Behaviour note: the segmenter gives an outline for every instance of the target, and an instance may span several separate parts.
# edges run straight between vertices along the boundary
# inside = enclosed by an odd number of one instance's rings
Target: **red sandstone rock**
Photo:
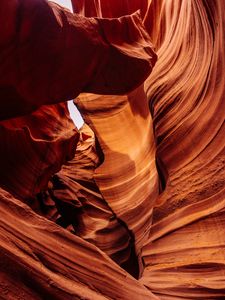
[[[105,94],[123,94],[133,89],[145,80],[151,71],[156,59],[156,55],[152,50],[148,35],[144,28],[139,15],[128,16],[113,20],[88,18],[72,13],[53,3],[42,0],[31,1],[27,0],[14,1],[2,0],[0,8],[0,17],[5,26],[0,30],[5,33],[0,36],[1,55],[0,60],[0,93],[1,101],[0,120],[28,113],[43,104],[51,104],[71,99],[83,91]],[[134,76],[129,76],[131,72]]]
[[[34,210],[40,213],[45,214],[42,210],[41,203],[37,202],[36,195],[42,191],[46,190],[50,177],[57,172],[66,161],[74,157],[77,142],[79,138],[79,134],[70,118],[66,102],[62,104],[43,106],[33,113],[29,115],[0,122],[0,133],[1,137],[0,152],[0,185],[17,197],[21,199],[31,206]]]
[[[147,12],[143,13],[145,24],[157,49],[158,61],[151,75],[145,83],[145,88],[153,117],[154,131],[156,142],[156,153],[163,192],[158,199],[153,210],[153,225],[150,232],[150,240],[143,249],[142,253],[145,269],[140,281],[162,299],[223,299],[225,295],[224,274],[225,268],[224,221],[225,180],[224,163],[224,118],[225,114],[224,87],[224,6],[221,1],[177,1],[149,1]],[[84,7],[78,8],[83,13],[105,16],[107,9],[104,1],[94,1],[98,4],[94,8],[82,1]],[[94,129],[101,127],[98,119],[93,112],[94,103],[90,103],[85,112],[89,122],[91,114],[91,124]],[[132,12],[132,5],[121,1],[108,4],[115,8],[110,11],[118,15],[118,9],[129,5],[129,12]],[[111,115],[112,108],[108,108],[109,112],[104,114],[105,118]],[[98,137],[100,141],[103,133],[96,131]],[[114,139],[114,133],[111,133],[111,139]],[[109,152],[103,146],[103,152]],[[108,120],[108,128],[112,126]],[[98,181],[99,186],[104,183]],[[124,143],[123,137],[120,143]],[[108,168],[105,177],[109,173]],[[110,196],[114,193],[112,189]]]
[[[160,159],[164,171],[167,175],[167,183],[164,191],[159,198],[153,212],[153,225],[151,231],[151,242],[147,244],[142,253],[146,267],[141,281],[164,300],[177,299],[225,299],[225,247],[224,243],[225,167],[225,142],[224,138],[225,100],[224,48],[225,9],[223,1],[177,1],[169,2],[165,1],[159,9],[159,18],[152,29],[158,49],[158,62],[153,72],[146,83],[146,89],[154,119],[154,124],[157,147],[156,155]],[[152,1],[152,15],[158,1]]]
[[[36,214],[26,205],[22,203],[0,188],[0,234],[1,238],[0,249],[1,258],[0,263],[0,282],[1,298],[6,299],[87,299],[89,300],[118,299],[130,300],[135,294],[135,299],[142,300],[158,300],[155,296],[136,280],[134,279],[111,260],[102,252],[98,248],[65,230],[55,224]]]
[[[80,139],[76,149],[76,153],[74,158],[63,165],[61,170],[52,178],[53,188],[49,190],[56,204],[61,215],[60,223],[67,227],[72,224],[75,234],[97,246],[120,265],[126,263],[127,265],[131,255],[132,243],[130,234],[125,225],[117,217],[103,197],[94,179],[94,173],[96,168],[101,164],[100,158],[99,148],[96,144],[94,132],[85,124],[80,131]]]
[[[129,1],[82,0],[73,4],[79,14],[96,17],[120,17],[134,12],[140,7],[143,21],[157,50],[158,62],[143,86],[124,96],[81,94],[76,101],[86,120],[95,133],[100,147],[97,151],[89,139],[94,133],[85,134],[83,143],[79,143],[76,156],[66,163],[53,179],[58,178],[63,184],[57,190],[57,184],[49,186],[49,191],[61,217],[74,226],[74,234],[39,216],[4,190],[0,189],[0,264],[0,288],[2,299],[130,299],[191,300],[225,299],[225,242],[224,238],[225,202],[225,164],[224,119],[225,111],[224,48],[225,8],[222,1],[175,0]],[[93,21],[100,26],[107,37],[107,47],[100,48],[101,55],[111,45],[117,54],[123,52],[123,58],[131,63],[134,55],[135,60],[141,55],[145,62],[152,58],[153,66],[155,57],[151,50],[147,59],[143,46],[152,45],[137,15],[125,18]],[[110,256],[130,272],[135,271],[121,264],[129,257],[131,244],[126,243],[133,236],[135,254],[139,261],[139,280],[134,279],[111,260]],[[0,46],[8,44],[14,33],[13,22],[15,18],[14,2],[4,1],[10,11],[7,30],[2,26]],[[79,18],[83,26],[92,21],[73,16],[52,3],[47,9],[53,17],[51,6],[56,14],[58,25],[63,20],[65,29],[68,23],[61,17],[66,15],[74,25]],[[66,83],[63,77],[56,77],[59,90],[55,101],[60,101],[70,95],[70,83],[74,94],[77,88],[70,76]],[[113,90],[116,94],[124,83],[138,73],[128,68],[129,73],[118,73],[117,79],[106,72],[114,85]],[[85,85],[84,91],[106,93],[103,77],[89,77],[93,84]],[[67,71],[75,66],[67,61],[58,68],[64,67],[62,74],[73,75],[75,71]],[[15,90],[11,89],[11,94],[2,89],[8,99],[17,99],[17,103],[22,103],[24,98],[16,98]],[[124,42],[130,40],[123,24],[131,27],[131,46],[122,47]],[[118,243],[119,237],[125,237],[122,246],[124,253],[120,254]],[[38,98],[34,88],[33,105],[48,98]],[[15,106],[14,113],[19,114],[26,112]],[[3,118],[9,117],[7,110],[1,110]],[[47,86],[49,82],[40,82],[36,86]],[[65,119],[61,116],[59,122],[65,125]],[[117,67],[113,52],[113,64]],[[98,55],[94,67],[99,64]],[[5,126],[4,130],[16,130]],[[158,189],[158,174],[161,181]],[[20,191],[24,187],[17,183]],[[143,73],[138,80],[144,80]],[[123,223],[117,228],[120,219]],[[60,92],[65,96],[59,98]],[[137,80],[131,86],[136,86]],[[112,85],[107,91],[112,91]],[[117,30],[113,31],[114,24]]]
[[[96,168],[94,177],[102,195],[116,216],[126,224],[134,240],[135,252],[139,261],[140,274],[142,269],[142,264],[140,258],[140,254],[144,243],[148,240],[151,226],[152,210],[159,191],[158,176],[155,164],[155,149],[153,132],[151,119],[146,96],[142,86],[127,96],[103,96],[84,94],[79,97],[76,102],[85,120],[93,130],[97,137],[104,156],[104,160],[100,166]]]

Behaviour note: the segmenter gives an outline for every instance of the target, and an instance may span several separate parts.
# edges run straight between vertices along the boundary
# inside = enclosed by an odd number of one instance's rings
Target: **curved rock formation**
[[[49,106],[43,106],[33,113],[29,115],[0,122],[0,133],[1,137],[0,154],[0,163],[1,167],[0,174],[0,185],[17,197],[24,201],[36,211],[42,214],[48,214],[46,205],[39,202],[36,195],[47,189],[48,182],[50,177],[57,172],[66,161],[73,158],[76,150],[76,145],[79,138],[79,134],[70,118],[66,103]],[[54,207],[53,203],[49,208]]]
[[[158,199],[153,215],[153,225],[151,231],[151,242],[147,244],[143,251],[143,257],[146,267],[141,281],[159,295],[161,299],[223,299],[225,295],[224,273],[225,269],[224,221],[225,189],[225,162],[224,119],[225,113],[224,48],[224,32],[225,24],[224,5],[222,1],[162,1],[160,8],[157,1],[153,1],[151,15],[155,13],[156,2],[159,9],[159,18],[152,29],[158,49],[158,62],[153,72],[146,83],[146,89],[154,119],[154,125],[157,144],[157,156],[160,160],[164,175],[167,173],[167,182],[165,190]]]
[[[1,298],[6,299],[85,299],[91,300],[95,299],[99,300],[108,299],[122,299],[127,300],[132,299],[133,295],[139,300],[157,300],[158,298],[145,288],[117,265],[96,247],[65,230],[55,224],[36,214],[27,206],[4,191],[0,188],[0,234],[1,238],[0,249],[1,258],[0,263],[0,282]]]
[[[129,0],[89,0],[73,1],[75,11],[83,16],[74,15],[54,4],[48,4],[43,0],[34,1],[31,7],[28,0],[10,1],[3,0],[0,6],[0,17],[8,9],[8,28],[0,28],[1,66],[0,90],[1,104],[1,119],[19,115],[44,103],[58,102],[77,95],[80,91],[95,92],[99,94],[81,94],[75,101],[93,132],[86,125],[81,131],[75,157],[73,152],[78,134],[73,127],[63,104],[43,107],[31,115],[2,122],[0,128],[2,140],[6,141],[1,147],[1,185],[10,192],[0,189],[0,290],[2,299],[105,299],[212,300],[225,298],[225,240],[224,236],[225,204],[225,99],[224,51],[225,31],[225,4],[219,0]],[[38,61],[29,54],[18,82],[11,78],[17,56],[6,59],[20,40],[14,38],[14,22],[19,2],[21,11],[28,8],[29,16],[19,15],[18,21],[23,37],[32,34],[32,47],[37,47]],[[73,37],[79,34],[82,45],[91,46],[80,61]],[[50,160],[44,159],[44,170],[37,162],[42,161],[40,155],[50,147]],[[143,85],[138,86],[148,75],[156,60],[152,47],[153,42],[159,59],[152,72]],[[43,58],[43,65],[37,67],[29,82],[25,76]],[[40,23],[43,19],[40,33],[27,30]],[[129,92],[125,96],[100,95],[100,94]],[[133,13],[139,8],[145,29],[138,14],[122,17]],[[34,126],[34,119],[36,124],[43,124],[43,120],[48,121],[45,127]],[[40,50],[37,46],[42,37],[44,48]],[[45,213],[40,209],[40,201],[44,201]],[[59,46],[62,36],[66,46]],[[23,55],[29,48],[25,42]],[[75,66],[84,70],[78,74]],[[61,227],[43,217],[56,221]],[[42,10],[34,13],[39,4]],[[21,159],[15,157],[16,149]],[[50,31],[46,31],[46,24],[50,26]],[[23,174],[23,183],[18,174]],[[29,189],[22,184],[28,182]],[[13,144],[17,149],[9,148]],[[53,130],[56,123],[58,130]]]
[[[37,213],[58,222],[64,217],[65,203],[61,190],[60,199],[56,199],[60,192],[54,186],[57,175],[53,177],[53,185],[48,185],[48,192],[45,192],[49,179],[65,162],[73,157],[78,135],[68,117],[68,112],[64,104],[49,106],[40,106],[69,99],[84,91],[120,94],[135,88],[148,76],[157,58],[138,14],[117,19],[88,19],[71,13],[54,4],[49,4],[43,0],[33,1],[22,0],[13,2],[2,1],[0,15],[7,26],[1,29],[1,72],[0,80],[1,112],[1,136],[4,143],[1,149],[1,159],[2,173],[0,177],[0,184],[20,200],[16,200],[12,195],[1,189],[1,274],[1,293],[5,299],[39,299],[44,297],[58,299],[82,298],[91,299],[130,299],[135,292],[137,299],[158,299],[154,295],[89,243],[85,243],[73,235],[34,213],[24,202],[28,204]],[[114,213],[101,196],[96,186],[97,193],[92,201],[89,190],[87,200],[93,209],[96,198],[100,204],[98,215],[105,213],[102,224],[101,215],[92,239],[88,238],[88,210],[83,202],[85,218],[81,214],[79,220],[85,219],[83,227],[74,226],[75,233],[96,244],[120,264],[124,265],[130,258],[131,246],[127,247],[131,240],[126,227],[118,221]],[[32,114],[19,117],[37,108]],[[72,242],[75,238],[81,249]],[[110,230],[114,233],[110,236],[105,234]],[[60,239],[54,232],[61,232]],[[91,257],[95,263],[90,266]],[[131,77],[127,76],[131,72],[135,74]],[[7,120],[10,116],[17,118]],[[92,172],[88,181],[92,180]],[[17,149],[12,147],[15,142]],[[81,153],[80,158],[85,155]]]
[[[100,166],[96,168],[94,178],[104,198],[116,216],[125,223],[133,238],[135,247],[135,252],[139,260],[140,274],[142,269],[142,265],[140,259],[140,255],[143,244],[148,240],[151,225],[152,209],[158,194],[158,177],[155,164],[155,147],[152,127],[152,123],[148,107],[147,99],[142,86],[127,96],[102,96],[87,94],[83,94],[76,100],[76,104],[80,110],[85,120],[93,130],[98,138],[99,143],[104,155],[104,160]]]
[[[93,244],[103,251],[120,265],[126,262],[127,265],[132,262],[129,261],[131,253],[131,238],[126,227],[116,216],[103,197],[94,179],[94,170],[100,165],[99,152],[99,148],[96,144],[94,133],[86,124],[80,129],[80,139],[76,151],[75,157],[70,161],[63,165],[61,170],[52,178],[53,187],[49,190],[52,197],[56,203],[58,210],[61,215],[59,223],[66,227],[72,224],[76,235]]]
[[[77,14],[73,14],[52,2],[41,0],[32,1],[28,0],[11,1],[1,0],[0,17],[4,25],[1,29],[0,45],[1,49],[0,66],[0,94],[1,100],[0,120],[28,113],[42,105],[56,103],[72,99],[82,91],[106,94],[110,93],[115,94],[125,93],[136,87],[145,80],[151,71],[156,59],[155,54],[152,50],[148,35],[138,14],[111,20],[103,19],[86,18]],[[128,76],[132,72],[134,76]],[[115,35],[115,28],[118,33]]]
[[[224,146],[224,69],[224,4],[220,1],[153,1],[148,2],[145,8],[140,5],[145,24],[157,49],[158,61],[152,73],[145,83],[145,89],[150,105],[150,110],[153,116],[154,132],[156,140],[156,155],[161,181],[161,187],[164,191],[158,199],[153,212],[153,224],[150,234],[150,242],[147,241],[142,253],[145,268],[143,276],[140,280],[162,299],[221,299],[225,298],[224,273],[225,252],[223,223],[224,215]],[[114,8],[110,11],[111,17],[114,12],[118,16],[124,13],[124,9],[130,12],[136,7],[133,2],[111,2],[95,1],[93,6],[82,0],[82,6],[77,6],[79,12],[104,16],[109,11],[107,7]],[[91,110],[86,112],[88,122],[91,114],[91,123],[93,128],[98,127],[100,122],[96,117],[92,117],[94,104],[90,102]],[[104,117],[111,117],[111,109],[106,105],[109,111],[104,113]],[[102,137],[102,132],[96,131],[98,138]]]

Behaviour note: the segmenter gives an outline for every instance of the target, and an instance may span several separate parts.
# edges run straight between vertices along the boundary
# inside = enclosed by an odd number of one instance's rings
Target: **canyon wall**
[[[1,52],[0,91],[1,100],[0,127],[1,136],[0,157],[1,164],[0,179],[0,290],[2,299],[156,299],[160,300],[185,299],[224,299],[225,295],[225,154],[224,125],[225,107],[224,52],[225,4],[220,0],[160,0],[118,1],[90,0],[72,1],[75,15],[53,3],[37,0],[31,6],[27,0],[9,2],[4,0],[0,6],[0,15],[9,19],[0,39]],[[56,104],[73,97],[86,123],[80,131],[76,130],[71,120],[65,103]]]

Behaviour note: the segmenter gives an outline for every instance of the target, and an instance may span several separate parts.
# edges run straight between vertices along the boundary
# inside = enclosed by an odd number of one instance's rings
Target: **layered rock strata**
[[[153,43],[157,49],[158,61],[152,73],[145,83],[145,89],[153,119],[154,134],[156,142],[156,158],[161,184],[160,188],[162,192],[154,206],[153,213],[153,224],[150,231],[150,241],[146,241],[146,245],[142,250],[142,258],[145,266],[143,276],[139,280],[162,299],[221,299],[225,298],[224,273],[225,249],[223,236],[224,200],[224,123],[225,110],[224,91],[224,4],[220,1],[178,1],[148,1],[148,5],[143,6],[144,0],[140,5],[145,24],[152,38]],[[117,17],[124,13],[124,9],[132,13],[138,3],[112,2],[95,1],[95,5],[91,6],[82,0],[82,5],[78,6],[78,11],[87,15],[106,16],[115,14]],[[98,126],[98,122],[94,118],[93,127]],[[91,108],[87,113],[88,119],[92,112]]]
[[[1,138],[5,142],[1,149],[3,170],[0,177],[1,186],[10,192],[0,189],[0,290],[2,299],[151,299],[168,300],[225,299],[225,242],[224,238],[225,170],[224,114],[225,109],[224,52],[225,4],[219,0],[172,0],[120,1],[89,0],[73,1],[76,16],[55,4],[49,4],[43,0],[3,1],[0,5],[0,16],[6,21],[0,29],[1,65],[0,77],[1,119],[6,119],[24,114],[44,104],[59,102],[76,96],[81,92],[98,93],[94,94],[82,93],[75,101],[92,131],[85,126],[81,131],[75,157],[74,153],[79,135],[69,120],[64,104],[42,107],[31,115],[1,123]],[[156,61],[152,43],[156,49],[158,60],[150,76],[150,72]],[[45,214],[40,208],[40,202],[44,199]],[[42,156],[44,150],[51,155]],[[55,124],[59,125],[59,131],[54,129]],[[17,180],[22,173],[24,180]],[[141,13],[133,14],[139,8]],[[9,146],[17,144],[17,149]],[[41,126],[35,127],[33,121]],[[81,48],[88,51],[79,52]],[[15,157],[16,150],[19,158]]]

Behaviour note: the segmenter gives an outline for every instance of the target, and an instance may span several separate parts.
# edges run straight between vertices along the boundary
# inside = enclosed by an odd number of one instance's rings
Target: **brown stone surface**
[[[1,0],[0,17],[4,25],[1,29],[0,44],[1,49],[0,72],[0,95],[1,99],[0,120],[28,113],[43,104],[50,104],[71,99],[83,91],[107,94],[118,94],[125,93],[138,86],[149,75],[156,60],[155,54],[152,50],[148,35],[144,28],[138,13],[134,15],[112,20],[90,19],[77,14],[73,14],[52,2],[44,0],[23,0],[15,1]],[[128,75],[133,72],[133,76]]]
[[[79,134],[70,118],[66,103],[62,103],[55,105],[43,106],[31,114],[25,116],[7,120],[0,122],[0,134],[1,138],[0,151],[0,185],[17,197],[23,200],[35,210],[40,213],[45,213],[42,209],[41,205],[36,198],[39,193],[47,189],[48,182],[50,177],[57,172],[66,161],[73,158],[76,150],[76,145],[79,138]]]
[[[4,299],[86,299],[90,300],[95,299],[99,300],[108,299],[132,299],[134,294],[137,300],[158,299],[140,283],[134,279],[111,260],[102,252],[96,247],[80,238],[61,228],[52,222],[36,214],[26,205],[22,203],[0,188],[0,234],[1,238],[0,249],[1,258],[0,263],[0,283],[1,297]]]
[[[2,0],[0,7],[1,26],[0,33],[0,114],[0,131],[0,299],[111,299],[206,300],[225,299],[225,117],[225,44],[225,3],[221,0],[129,0],[73,0],[75,15],[57,5],[43,0],[30,1],[26,0],[13,1]],[[49,104],[68,100],[73,96],[87,124],[78,133],[71,121],[65,104]],[[152,49],[153,43],[157,56]],[[37,108],[32,114],[26,114]]]
[[[139,280],[162,299],[225,299],[225,287],[224,283],[225,275],[224,214],[225,193],[224,150],[224,118],[225,114],[224,85],[224,4],[220,1],[178,1],[149,1],[149,6],[145,14],[145,24],[157,49],[158,61],[152,73],[145,83],[145,89],[153,119],[154,134],[156,141],[156,157],[158,165],[162,192],[154,206],[153,213],[153,224],[149,235],[150,239],[142,250],[142,256],[145,266],[144,273]],[[107,13],[104,1],[96,1],[95,11],[87,5],[86,14],[91,12],[97,15]],[[91,117],[92,128],[101,127],[92,110],[95,104],[89,103],[90,109],[86,111],[87,121]],[[132,12],[132,3],[119,2],[116,8],[129,6],[129,12]],[[103,134],[96,131],[97,135],[101,139]],[[106,120],[110,129],[110,120]],[[112,97],[111,103],[116,100]],[[120,143],[125,143],[123,138]],[[99,182],[99,186],[105,182]]]
[[[55,201],[62,218],[60,223],[67,227],[72,224],[75,234],[97,246],[120,265],[129,260],[131,253],[131,249],[132,243],[130,234],[126,227],[111,209],[101,193],[94,179],[94,174],[95,170],[100,164],[99,151],[93,131],[85,124],[80,131],[80,139],[76,149],[76,155],[72,160],[63,165],[61,170],[52,178],[53,188],[49,191]]]
[[[142,86],[127,96],[102,96],[86,94],[82,95],[75,101],[86,121],[91,127],[98,138],[104,157],[102,164],[95,171],[94,178],[103,196],[114,213],[120,219],[126,224],[134,240],[135,252],[139,261],[140,274],[142,270],[142,263],[140,259],[140,254],[144,243],[148,240],[151,226],[152,210],[159,192],[158,176],[155,163],[155,146],[151,119],[146,96]]]
[[[224,242],[225,168],[225,143],[224,136],[225,130],[224,121],[225,117],[224,38],[225,18],[224,1],[164,1],[162,7],[158,6],[159,20],[155,22],[152,30],[158,49],[158,62],[153,72],[145,84],[153,117],[157,147],[156,153],[161,162],[166,181],[165,189],[158,199],[153,214],[153,225],[151,231],[151,242],[147,244],[142,253],[146,267],[141,281],[164,300],[171,299],[225,299],[225,246]],[[151,14],[154,14],[157,1],[153,1]]]

